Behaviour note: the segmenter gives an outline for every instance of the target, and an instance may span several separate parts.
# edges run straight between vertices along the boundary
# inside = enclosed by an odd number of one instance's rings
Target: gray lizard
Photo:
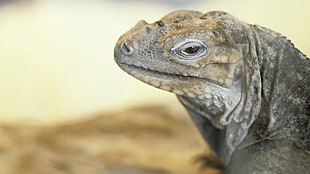
[[[169,14],[156,22],[149,24],[142,20],[120,38],[116,44],[114,52],[116,62],[122,69],[139,80],[156,87],[174,93],[186,109],[205,140],[215,152],[220,160],[226,165],[225,173],[236,173],[241,174],[252,173],[301,174],[310,173],[310,95],[309,78],[310,60],[303,54],[286,38],[280,34],[261,26],[248,24],[240,21],[228,13],[215,11],[204,14],[196,11],[177,11]]]

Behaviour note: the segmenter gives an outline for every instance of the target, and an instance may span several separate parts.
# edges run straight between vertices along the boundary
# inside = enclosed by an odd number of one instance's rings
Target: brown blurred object
[[[175,109],[157,105],[132,108],[117,112],[105,113],[83,121],[78,121],[74,123],[54,126],[44,126],[40,127],[30,126],[4,125],[0,126],[0,174],[42,174],[46,173],[59,174],[160,174],[185,174],[216,173],[216,170],[200,170],[198,164],[194,162],[196,157],[206,151],[206,146],[193,124],[185,112]]]

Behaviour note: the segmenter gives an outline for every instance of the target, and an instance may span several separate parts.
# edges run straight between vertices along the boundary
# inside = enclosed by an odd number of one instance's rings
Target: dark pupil
[[[187,53],[188,54],[193,54],[197,53],[200,48],[199,46],[193,46],[189,47],[183,50],[183,52]]]

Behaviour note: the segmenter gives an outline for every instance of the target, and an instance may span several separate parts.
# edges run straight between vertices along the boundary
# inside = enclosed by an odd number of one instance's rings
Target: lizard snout
[[[118,48],[121,53],[127,56],[132,55],[134,52],[135,48],[137,48],[138,42],[136,38],[139,38],[148,34],[149,30],[148,26],[147,28],[148,23],[146,21],[142,20],[140,20],[134,27],[127,32],[127,34],[123,35],[120,39],[117,45],[119,45]]]

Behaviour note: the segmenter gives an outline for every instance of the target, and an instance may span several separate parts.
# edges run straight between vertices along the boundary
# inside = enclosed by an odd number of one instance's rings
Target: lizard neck
[[[252,35],[253,37],[250,45],[256,45],[252,50],[252,55],[258,59],[261,91],[260,93],[261,97],[261,107],[259,115],[243,142],[241,143],[239,148],[244,147],[249,145],[266,139],[271,140],[279,140],[281,139],[290,140],[303,149],[310,150],[309,138],[310,136],[309,118],[310,112],[310,90],[309,85],[310,79],[309,74],[310,60],[296,48],[294,46],[289,40],[279,34],[265,28],[258,26],[251,26]]]
[[[282,36],[270,30],[256,26],[251,26],[246,29],[248,37],[248,49],[244,49],[244,59],[243,76],[241,84],[241,98],[238,104],[228,116],[232,118],[228,125],[216,125],[212,119],[204,114],[203,110],[207,109],[204,105],[204,101],[189,98],[182,96],[177,96],[191,116],[197,127],[206,141],[224,163],[229,164],[232,155],[237,155],[237,151],[267,139],[272,140],[284,139],[292,141],[304,149],[309,149],[309,119],[309,110],[310,92],[307,83],[309,83],[309,59],[297,50],[292,43]]]

